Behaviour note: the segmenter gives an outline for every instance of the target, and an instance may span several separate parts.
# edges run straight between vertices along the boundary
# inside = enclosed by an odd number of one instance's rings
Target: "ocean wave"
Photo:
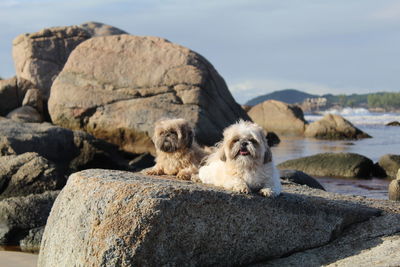
[[[356,125],[384,125],[390,122],[395,121],[400,121],[400,113],[377,113],[371,112],[364,108],[344,108],[340,110],[336,109],[333,109],[325,111],[320,115],[306,115],[305,118],[307,121],[312,122],[321,119],[323,115],[330,114],[335,114],[340,115],[352,123]]]

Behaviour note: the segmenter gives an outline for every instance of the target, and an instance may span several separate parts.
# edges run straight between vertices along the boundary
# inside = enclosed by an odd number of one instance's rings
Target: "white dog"
[[[223,187],[227,189],[243,193],[257,192],[264,196],[271,197],[275,197],[279,195],[281,191],[281,186],[279,172],[275,166],[272,159],[272,155],[262,128],[254,123],[241,121],[225,129],[223,134],[224,138],[217,146],[217,150],[206,159],[206,164],[199,169],[199,178],[204,183]]]

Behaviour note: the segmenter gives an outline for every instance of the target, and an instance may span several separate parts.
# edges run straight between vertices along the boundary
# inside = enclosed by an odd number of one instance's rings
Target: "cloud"
[[[18,6],[21,4],[19,1],[15,0],[7,0],[0,2],[0,8],[6,8]]]
[[[378,19],[379,20],[383,20],[396,21],[400,20],[400,4],[399,2],[395,2],[395,3],[390,4],[383,8],[378,9],[377,11],[372,14],[372,18]]]

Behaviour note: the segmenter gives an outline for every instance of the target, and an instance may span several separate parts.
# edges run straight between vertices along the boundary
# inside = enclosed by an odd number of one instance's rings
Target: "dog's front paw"
[[[150,168],[143,170],[140,172],[146,175],[163,175],[164,173],[162,169],[156,168]]]
[[[190,176],[192,177],[189,179],[193,182],[197,183],[201,183],[202,182],[198,174],[194,174]]]
[[[192,173],[187,171],[182,170],[181,172],[180,170],[176,176],[178,179],[183,180],[191,180]]]
[[[269,197],[274,198],[278,196],[279,194],[279,193],[275,191],[270,188],[262,188],[261,190],[260,188],[259,194],[265,197]]]
[[[241,193],[249,194],[251,191],[249,187],[244,183],[238,183],[234,185],[232,189],[234,191]]]

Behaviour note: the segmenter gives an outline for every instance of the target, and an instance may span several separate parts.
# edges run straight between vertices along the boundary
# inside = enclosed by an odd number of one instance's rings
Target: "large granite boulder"
[[[288,104],[275,100],[267,100],[251,108],[248,112],[248,114],[254,122],[261,126],[266,131],[271,131],[277,133],[278,135],[295,136],[302,136],[304,133],[306,122],[304,118],[303,112],[300,107],[296,105]]]
[[[44,29],[38,32],[30,34],[22,34],[16,37],[13,42],[13,57],[18,79],[22,78],[31,82],[36,88],[40,89],[44,97],[48,98],[51,85],[53,81],[62,69],[69,55],[74,48],[82,42],[90,38],[90,34],[82,28],[77,26],[70,26],[66,27],[57,27]]]
[[[307,125],[305,132],[305,136],[320,139],[344,140],[348,139],[352,140],[357,139],[368,138],[372,138],[368,134],[362,131],[356,127],[350,122],[339,115],[331,114],[326,114],[322,119]]]
[[[36,153],[30,152],[19,155],[4,156],[0,157],[0,198],[15,196],[21,196],[36,193],[42,193],[46,191],[59,189],[64,185],[66,180],[65,177],[58,172],[55,165]]]
[[[210,145],[218,141],[222,136],[222,130],[240,118],[249,119],[247,115],[234,100],[223,79],[208,61],[198,54],[186,48],[161,38],[120,35],[93,38],[83,43],[73,51],[62,71],[53,84],[49,101],[49,111],[53,122],[67,128],[84,130],[97,137],[118,145],[126,151],[137,153],[155,151],[150,138],[153,133],[154,123],[162,117],[182,117],[195,124],[197,140],[202,144]]]
[[[392,178],[396,178],[396,175],[398,171],[400,168],[400,155],[392,154],[386,154],[379,158],[378,164],[384,171],[388,177]]]
[[[341,235],[348,226],[362,222],[380,214],[379,210],[344,201],[339,201],[295,193],[284,193],[279,197],[274,199],[253,195],[240,194],[210,186],[172,179],[164,179],[157,177],[148,177],[134,173],[91,169],[73,174],[55,202],[47,223],[43,237],[37,266],[180,266],[243,265],[289,254],[293,252],[324,245]]]
[[[45,225],[54,201],[58,195],[59,191],[48,191],[41,194],[33,194],[21,197],[12,197],[0,200],[0,245],[18,245],[20,241],[26,237],[31,229],[41,227]]]
[[[92,37],[105,35],[122,34],[126,32],[111,26],[95,22],[90,22],[78,25],[59,27],[46,28],[34,33],[30,33],[22,34],[16,37],[13,42],[13,56],[18,80],[24,79],[30,81],[34,87],[40,89],[45,99],[48,99],[52,83],[62,69],[70,54],[73,49],[82,42]]]
[[[9,155],[18,155],[27,152],[35,152],[50,161],[56,164],[62,172],[71,172],[93,167],[118,169],[125,168],[124,162],[115,146],[95,138],[91,135],[81,131],[74,131],[49,124],[50,123],[22,123],[9,120],[0,120],[0,156]]]
[[[369,178],[374,168],[373,162],[369,159],[361,155],[353,153],[323,153],[314,155],[286,161],[282,163],[278,164],[277,168],[285,170],[285,169],[302,171],[310,175],[320,176],[337,177],[351,178],[355,177],[360,178]]]

